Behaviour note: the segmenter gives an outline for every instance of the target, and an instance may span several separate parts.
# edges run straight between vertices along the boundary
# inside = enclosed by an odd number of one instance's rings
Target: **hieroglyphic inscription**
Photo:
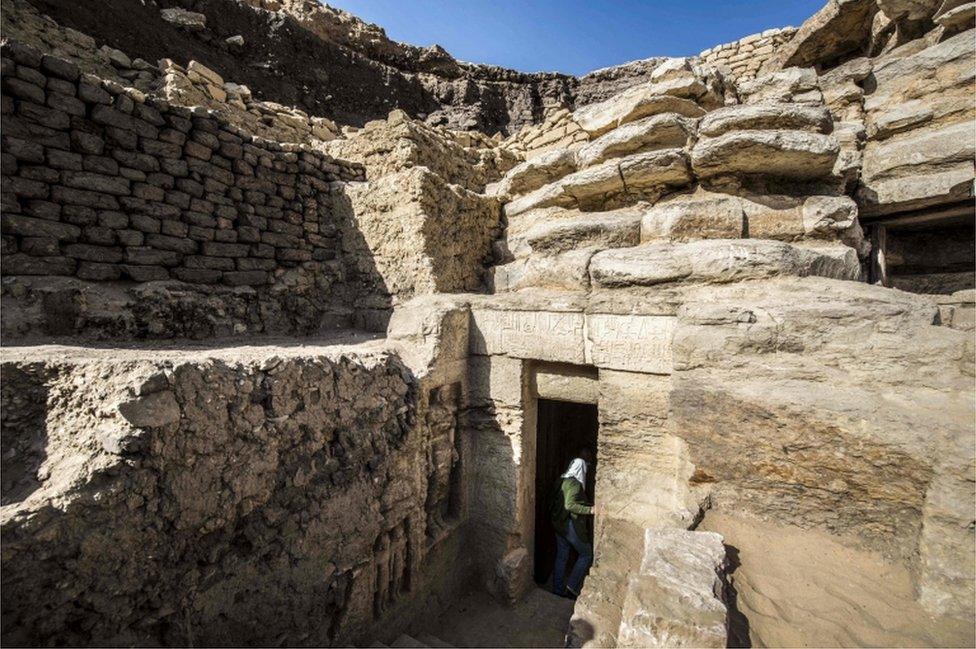
[[[474,310],[473,315],[475,327],[472,337],[472,352],[478,354],[504,354],[515,357],[576,363],[584,363],[584,315],[579,312]]]
[[[586,324],[587,344],[587,362],[598,367],[631,371],[664,374],[672,372],[672,340],[676,319],[670,316],[592,314],[587,316]]]
[[[471,352],[477,354],[504,354],[512,357],[593,365],[609,369],[666,374],[672,371],[672,339],[676,320],[673,316],[642,315],[586,314],[574,312],[475,310],[473,314],[474,324],[471,340]]]

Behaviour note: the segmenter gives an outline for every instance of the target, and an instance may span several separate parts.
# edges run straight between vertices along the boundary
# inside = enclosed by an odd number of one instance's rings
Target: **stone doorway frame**
[[[528,575],[535,575],[536,530],[536,472],[538,433],[538,401],[544,399],[591,405],[597,407],[597,426],[596,437],[598,446],[600,438],[599,411],[599,370],[594,366],[534,360],[524,360],[523,365],[523,393],[524,415],[522,427],[523,451],[522,472],[520,480],[523,487],[522,528],[529,559]],[[527,587],[536,585],[533,579]],[[599,453],[598,447],[594,451]]]

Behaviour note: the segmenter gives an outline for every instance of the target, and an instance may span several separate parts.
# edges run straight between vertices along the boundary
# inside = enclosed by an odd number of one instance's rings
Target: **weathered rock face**
[[[418,431],[410,432],[416,406],[402,368],[390,355],[344,356],[238,358],[154,359],[133,352],[128,360],[62,348],[61,359],[29,352],[4,358],[4,642],[15,644],[203,644],[332,643],[348,633],[359,634],[354,619],[372,611],[372,567],[367,564],[376,539],[398,528],[410,562],[399,566],[396,595],[417,571],[424,544],[422,515],[426,484],[416,475],[397,473],[396,467],[423,452]],[[33,474],[9,475],[6,466],[24,466],[22,454],[38,448]],[[36,404],[24,403],[20,394],[42,394]]]
[[[439,48],[417,48],[390,41],[379,29],[313,2],[251,3],[216,0],[193,4],[195,12],[205,17],[202,29],[190,29],[165,19],[160,10],[180,8],[178,1],[149,6],[130,0],[105,0],[96,11],[69,2],[38,0],[36,7],[65,26],[90,35],[132,56],[155,62],[179,52],[247,86],[261,98],[301,107],[310,114],[357,126],[384,116],[397,105],[414,116],[431,116],[432,121],[464,129],[476,129],[492,133],[499,130],[512,131],[541,117],[544,100],[558,105],[570,100],[575,80],[562,74],[526,74],[494,67],[459,63]],[[157,36],[148,40],[134,34],[148,29]],[[226,40],[236,36],[243,38],[244,47]],[[120,20],[102,21],[98,16],[117,15]]]
[[[902,54],[897,50],[875,61],[872,77],[874,88],[864,98],[865,120],[868,140],[864,148],[862,183],[857,197],[871,212],[890,212],[972,198],[973,162],[972,122],[976,116],[971,91],[974,75],[973,31],[968,31],[917,52]]]

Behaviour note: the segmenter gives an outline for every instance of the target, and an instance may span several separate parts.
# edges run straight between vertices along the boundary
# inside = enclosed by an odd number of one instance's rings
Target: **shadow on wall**
[[[339,220],[340,243],[337,252],[343,261],[344,280],[352,289],[351,305],[352,309],[350,326],[357,329],[375,332],[385,332],[392,314],[393,298],[389,288],[374,260],[374,254],[358,226],[355,218],[352,200],[342,191],[331,196],[333,216]]]
[[[728,562],[725,576],[726,582],[726,604],[728,612],[728,622],[729,628],[728,647],[737,648],[747,648],[751,647],[749,619],[738,609],[738,593],[734,585],[734,573],[741,565],[738,549],[732,545],[724,544],[726,555]]]
[[[19,366],[9,364],[3,365],[0,391],[3,407],[0,411],[0,447],[2,490],[0,502],[4,507],[24,501],[41,486],[38,474],[47,457],[48,434],[47,430],[48,400],[48,389],[46,383],[51,374],[42,362]]]

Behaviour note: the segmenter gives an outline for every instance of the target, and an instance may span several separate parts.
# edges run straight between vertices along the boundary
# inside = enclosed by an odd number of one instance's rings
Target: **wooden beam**
[[[906,227],[930,224],[961,217],[972,217],[976,208],[972,202],[968,201],[962,204],[957,204],[934,210],[922,210],[914,212],[905,213],[869,220],[865,224],[877,225],[889,228]]]

